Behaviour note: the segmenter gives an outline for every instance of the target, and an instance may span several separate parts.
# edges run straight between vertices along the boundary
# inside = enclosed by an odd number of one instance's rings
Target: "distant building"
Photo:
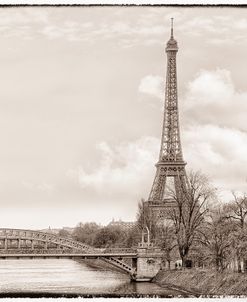
[[[121,228],[125,230],[129,230],[136,226],[136,222],[127,222],[120,220],[122,219],[116,220],[113,218],[111,222],[107,225],[110,226],[116,226]]]

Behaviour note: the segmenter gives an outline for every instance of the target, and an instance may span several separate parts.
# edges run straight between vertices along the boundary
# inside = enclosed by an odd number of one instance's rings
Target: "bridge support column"
[[[8,242],[6,237],[4,240],[4,249],[7,250],[8,246]]]
[[[19,237],[18,242],[18,249],[22,248],[21,247],[21,239]]]
[[[135,271],[132,275],[131,277],[133,281],[150,281],[156,276],[159,271],[161,267],[162,255],[161,250],[153,247],[145,246],[141,246],[141,244],[137,250],[138,256],[136,260],[131,264],[135,265],[133,267]]]
[[[31,240],[31,249],[34,250],[34,240]]]

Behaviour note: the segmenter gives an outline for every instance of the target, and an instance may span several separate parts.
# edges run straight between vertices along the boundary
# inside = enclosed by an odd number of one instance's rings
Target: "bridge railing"
[[[125,253],[135,253],[136,251],[136,249],[134,248],[120,248],[122,247],[118,248],[117,247],[115,248],[107,248],[101,249],[102,251],[102,253],[117,253],[115,254],[120,253],[118,254]]]
[[[32,249],[28,248],[26,249],[11,249],[3,250],[5,249],[0,249],[0,255],[13,254],[21,254],[19,255],[28,254],[39,254],[43,255],[50,254],[68,254],[72,253],[75,254],[81,254],[82,252],[77,250],[72,252],[70,249],[50,249],[44,250],[46,249]]]

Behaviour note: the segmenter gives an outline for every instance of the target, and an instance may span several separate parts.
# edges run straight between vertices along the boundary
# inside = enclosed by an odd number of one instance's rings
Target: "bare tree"
[[[202,227],[205,221],[205,216],[208,212],[209,202],[215,199],[215,195],[216,189],[211,186],[207,177],[199,172],[190,171],[187,178],[188,182],[187,184],[182,182],[175,184],[175,188],[169,188],[169,196],[175,201],[176,205],[170,212],[169,214],[174,226],[177,243],[183,267],[186,266],[186,261],[192,244],[196,242],[203,232],[203,228]]]
[[[226,219],[224,209],[221,205],[217,205],[213,210],[212,209],[205,225],[204,231],[204,235],[201,239],[202,247],[201,251],[204,256],[204,260],[207,260],[209,263],[214,265],[217,271],[223,271],[227,266],[230,262],[233,241],[232,240],[232,234],[234,233],[235,229],[234,225],[230,224]]]
[[[227,213],[226,217],[234,220],[238,223],[239,227],[243,230],[245,226],[245,221],[247,217],[247,198],[246,194],[244,194],[241,196],[237,196],[235,192],[232,192],[233,196],[233,201],[226,205],[226,209],[228,213]]]
[[[151,239],[151,240],[155,240],[157,232],[158,225],[158,221],[153,211],[150,211],[150,209],[144,199],[141,199],[141,202],[138,203],[137,222],[137,224],[139,228],[141,231],[145,231],[146,227],[147,227],[150,233]]]
[[[247,237],[246,230],[247,208],[247,198],[246,194],[242,194],[241,196],[237,196],[235,192],[232,192],[233,196],[233,200],[229,203],[224,206],[225,214],[225,218],[229,220],[230,220],[231,225],[235,225],[235,231],[231,234],[232,240],[232,249],[233,255],[237,261],[238,272],[241,272],[241,261],[246,254],[247,248]]]
[[[168,263],[168,267],[170,270],[172,257],[171,254],[172,252],[177,245],[174,227],[171,220],[165,220],[163,224],[159,226],[158,231],[159,233],[157,237],[158,237],[158,244],[164,252],[163,257],[167,262]]]

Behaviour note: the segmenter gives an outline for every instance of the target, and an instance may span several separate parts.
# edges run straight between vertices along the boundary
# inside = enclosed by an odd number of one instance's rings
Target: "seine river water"
[[[156,284],[146,282],[142,283],[130,282],[129,276],[118,272],[100,268],[93,267],[87,264],[67,259],[24,259],[22,260],[0,260],[0,290],[1,296],[12,294],[17,295],[24,292],[26,296],[35,294],[40,295],[44,294],[49,295],[59,294],[70,295],[72,294],[85,296],[86,295],[104,295],[119,296],[132,295],[137,297],[140,295],[174,296],[183,295],[182,293],[172,290],[162,288]]]

